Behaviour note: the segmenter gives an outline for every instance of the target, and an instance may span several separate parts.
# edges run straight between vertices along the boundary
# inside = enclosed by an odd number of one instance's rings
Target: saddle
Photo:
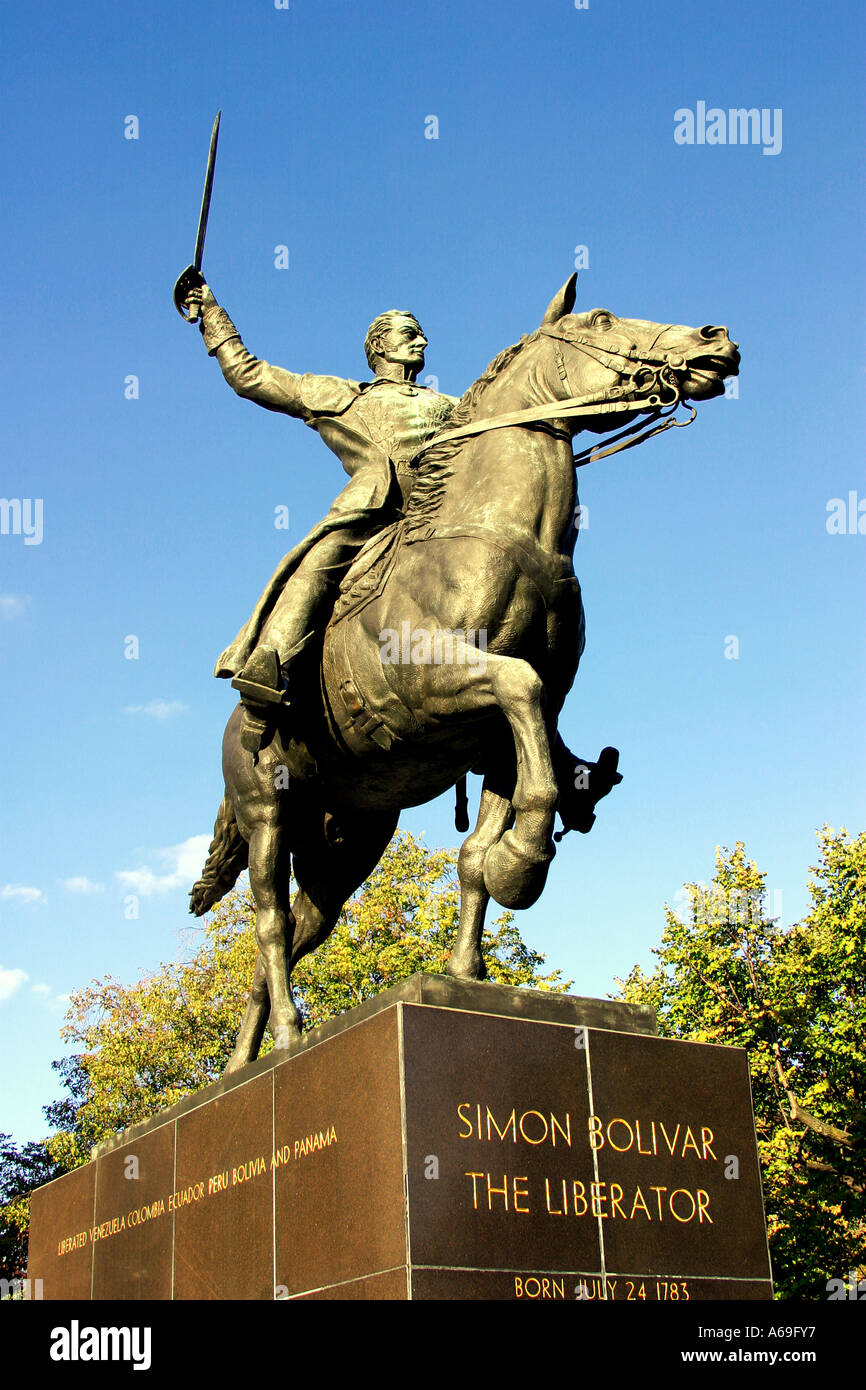
[[[333,626],[358,612],[379,596],[394,565],[404,522],[402,518],[389,525],[366,543],[355,558],[340,585],[339,595],[335,603],[329,626]]]

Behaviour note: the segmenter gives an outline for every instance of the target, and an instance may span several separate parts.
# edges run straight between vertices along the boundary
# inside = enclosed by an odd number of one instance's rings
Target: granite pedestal
[[[41,1280],[45,1299],[455,1299],[688,1301],[698,1299],[768,1299],[772,1293],[746,1054],[740,1049],[659,1040],[651,1011],[632,1006],[420,974],[308,1034],[297,1047],[274,1053],[100,1146],[92,1162],[33,1193],[29,1277]]]

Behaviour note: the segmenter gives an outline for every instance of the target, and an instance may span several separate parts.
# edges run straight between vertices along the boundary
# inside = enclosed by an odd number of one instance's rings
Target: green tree
[[[764,876],[747,857],[743,843],[717,851],[715,875],[710,886],[686,884],[687,910],[679,914],[667,906],[658,967],[647,975],[636,966],[622,986],[620,998],[654,1006],[662,1036],[740,1046],[748,1051],[774,1277],[779,1297],[827,1298],[827,1280],[866,1273],[866,1186],[863,1173],[866,1102],[866,833],[853,838],[825,827],[819,834],[819,861],[810,878],[811,906],[806,918],[784,931],[764,914]]]
[[[29,1224],[29,1194],[33,1189],[51,1181],[66,1170],[52,1158],[43,1142],[33,1141],[19,1146],[6,1134],[0,1134],[0,1277],[10,1280],[26,1278],[27,1250],[27,1235]]]
[[[240,885],[221,902],[206,923],[190,959],[165,965],[130,987],[108,977],[73,994],[62,1035],[79,1050],[57,1066],[70,1095],[45,1111],[58,1131],[39,1146],[59,1173],[87,1161],[93,1146],[119,1130],[147,1118],[218,1078],[230,1056],[251,982],[256,956],[254,903],[248,886]],[[293,973],[294,991],[308,1027],[347,1010],[419,970],[444,972],[457,927],[459,897],[455,850],[429,850],[409,833],[398,832],[376,870],[346,907],[334,932],[323,945],[300,962]],[[483,945],[490,979],[510,985],[560,991],[570,988],[559,972],[542,973],[544,957],[524,944],[509,912],[503,914],[485,931]],[[262,1052],[274,1045],[268,1036]]]

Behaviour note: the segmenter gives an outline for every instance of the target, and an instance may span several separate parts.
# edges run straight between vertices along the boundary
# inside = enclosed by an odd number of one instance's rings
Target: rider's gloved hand
[[[191,310],[196,309],[199,314],[199,327],[205,342],[209,355],[213,356],[223,343],[240,335],[225,310],[220,307],[207,283],[203,281],[201,285],[191,290],[187,298],[187,303]]]
[[[217,302],[205,281],[200,286],[194,287],[187,296],[186,303],[188,310],[200,317],[204,310],[211,306],[216,306]]]

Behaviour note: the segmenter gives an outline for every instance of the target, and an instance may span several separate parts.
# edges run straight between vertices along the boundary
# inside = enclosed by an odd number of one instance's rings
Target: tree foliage
[[[11,1179],[20,1170],[13,1211],[4,1192],[0,1201],[0,1243],[6,1229],[12,1248],[27,1228],[27,1191],[48,1179],[89,1160],[94,1145],[127,1126],[146,1119],[219,1078],[232,1051],[255,967],[255,906],[248,885],[238,885],[196,931],[197,943],[189,960],[165,965],[130,987],[108,976],[73,994],[62,1035],[78,1050],[55,1065],[69,1094],[45,1110],[57,1132],[17,1158],[18,1170],[1,1160]],[[459,904],[455,850],[429,850],[411,834],[399,832],[369,879],[346,906],[333,933],[322,946],[299,962],[293,973],[294,993],[308,1028],[353,1007],[417,971],[444,972],[456,932]],[[503,984],[561,991],[571,987],[558,971],[542,973],[544,957],[523,943],[510,913],[503,913],[484,934],[483,947],[489,978]],[[46,1166],[32,1169],[36,1181],[25,1182],[25,1164],[38,1159]],[[274,1045],[268,1035],[262,1053]]]
[[[811,907],[804,919],[784,931],[765,915],[765,875],[747,858],[744,843],[717,851],[715,875],[710,886],[686,884],[687,909],[679,915],[668,906],[657,968],[647,976],[637,966],[622,985],[621,998],[655,1007],[662,1036],[740,1046],[748,1051],[774,1277],[778,1296],[827,1298],[827,1280],[866,1273],[866,1186],[863,1157],[866,1134],[866,833],[854,838],[826,827],[818,834],[819,862],[810,872]]]

